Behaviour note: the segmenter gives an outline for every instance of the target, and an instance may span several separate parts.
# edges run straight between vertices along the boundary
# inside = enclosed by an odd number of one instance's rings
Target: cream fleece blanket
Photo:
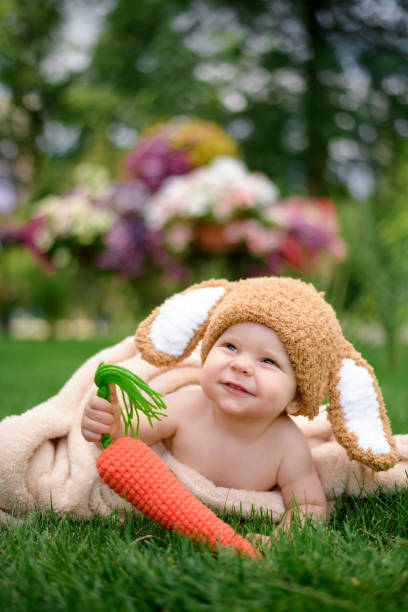
[[[130,505],[111,490],[99,477],[96,467],[96,460],[100,451],[95,445],[85,441],[80,432],[81,416],[89,397],[97,391],[92,379],[100,362],[119,363],[135,372],[159,392],[168,393],[187,386],[199,384],[200,359],[198,352],[172,368],[157,368],[142,360],[136,351],[133,337],[128,337],[121,342],[96,354],[79,368],[56,395],[21,415],[6,417],[0,424],[0,520],[4,523],[11,519],[15,520],[24,512],[36,508],[47,509],[51,507],[58,513],[66,513],[86,520],[96,513],[107,515],[115,510],[131,509]],[[358,494],[363,486],[368,495],[380,485],[390,493],[407,485],[408,457],[408,435],[395,436],[401,461],[387,472],[373,473],[363,465],[348,459],[345,450],[332,438],[330,425],[323,410],[313,422],[299,416],[294,419],[309,440],[316,468],[330,503],[340,493]],[[275,522],[280,519],[285,509],[279,490],[259,492],[218,487],[193,469],[179,463],[160,442],[153,447],[175,474],[194,495],[206,504],[221,510],[237,510],[247,517],[252,511],[267,513]]]

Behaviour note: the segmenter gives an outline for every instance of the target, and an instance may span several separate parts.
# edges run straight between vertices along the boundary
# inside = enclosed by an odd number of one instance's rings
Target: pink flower
[[[192,240],[194,236],[194,231],[191,225],[187,223],[180,222],[172,225],[167,229],[165,235],[166,243],[169,245],[171,249],[177,252],[182,252],[185,248]]]
[[[226,193],[224,197],[214,204],[213,213],[216,218],[230,218],[236,210],[251,208],[256,205],[256,194],[242,187],[234,189]]]
[[[270,251],[279,247],[282,241],[282,233],[278,230],[266,227],[258,221],[254,219],[242,219],[232,222],[227,225],[225,229],[225,236],[231,243],[236,244],[240,242],[245,243],[248,249],[253,255],[260,256],[264,255]]]
[[[267,219],[280,223],[286,229],[287,235],[284,251],[289,263],[297,269],[304,269],[305,265],[314,266],[317,261],[316,256],[325,251],[338,260],[344,259],[346,250],[345,245],[341,238],[334,204],[329,198],[311,198],[295,196],[278,202],[276,206],[268,208]]]

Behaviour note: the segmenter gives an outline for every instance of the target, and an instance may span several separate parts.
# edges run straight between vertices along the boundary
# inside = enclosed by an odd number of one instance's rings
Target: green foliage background
[[[118,175],[121,159],[143,129],[154,122],[176,116],[196,116],[218,122],[239,140],[245,161],[252,170],[263,170],[280,188],[282,196],[300,194],[332,197],[337,203],[349,249],[348,259],[323,287],[337,308],[380,321],[386,333],[391,353],[395,354],[400,326],[406,321],[407,281],[408,184],[406,156],[408,85],[408,10],[404,1],[380,3],[357,0],[316,0],[308,3],[295,0],[200,0],[139,0],[5,0],[0,6],[0,178],[17,189],[17,208],[12,215],[25,219],[37,198],[69,188],[77,165],[84,160],[104,165],[113,177]],[[64,279],[40,283],[41,271],[30,277],[43,287],[44,302],[57,304]],[[15,284],[3,300],[2,312],[8,312],[15,302],[25,304]]]

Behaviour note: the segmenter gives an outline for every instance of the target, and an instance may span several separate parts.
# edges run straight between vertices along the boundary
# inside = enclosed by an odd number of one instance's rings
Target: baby
[[[345,449],[350,459],[357,460],[376,470],[387,470],[399,461],[378,383],[370,366],[345,338],[333,309],[311,285],[295,279],[270,277],[249,279],[231,283],[223,279],[206,281],[170,298],[139,325],[135,340],[141,357],[153,365],[171,367],[188,357],[201,340],[202,364],[199,388],[179,390],[164,397],[168,416],[152,428],[142,416],[138,436],[150,446],[160,439],[177,460],[196,470],[218,486],[267,492],[276,486],[280,488],[287,510],[282,526],[289,525],[295,512],[321,520],[326,515],[326,502],[321,483],[315,471],[308,443],[290,415],[299,414],[312,419],[319,414],[319,405],[328,396],[327,415],[335,438]],[[110,433],[114,439],[124,435],[116,392],[112,386],[110,402],[94,396],[83,412],[82,432],[86,440],[97,443],[103,433]]]
[[[284,523],[289,524],[294,505],[298,512],[322,519],[326,511],[325,495],[314,468],[308,444],[302,433],[288,415],[297,413],[299,408],[295,374],[284,346],[275,332],[264,325],[252,322],[243,322],[231,326],[215,341],[202,366],[199,387],[195,390],[179,390],[164,397],[168,416],[151,428],[146,417],[141,415],[139,438],[149,445],[161,440],[169,451],[181,462],[195,469],[218,486],[261,491],[269,491],[278,484],[288,511]],[[88,442],[98,442],[102,434],[111,433],[113,440],[124,435],[124,427],[120,416],[121,408],[112,385],[110,402],[96,396],[91,399],[84,411],[82,422],[82,433]]]

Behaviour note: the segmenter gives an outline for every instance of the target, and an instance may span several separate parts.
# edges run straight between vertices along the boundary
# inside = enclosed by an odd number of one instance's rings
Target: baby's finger
[[[246,538],[250,541],[253,546],[260,548],[265,548],[269,550],[273,547],[273,544],[271,540],[268,536],[255,533],[249,533],[247,535],[246,533]]]
[[[109,384],[110,393],[110,397],[109,399],[110,403],[114,405],[119,404],[119,400],[118,399],[116,385],[112,383]]]
[[[91,397],[89,401],[86,409],[89,409],[99,411],[108,411],[112,412],[112,407],[111,402],[103,398],[99,397],[95,395],[95,396]]]
[[[109,433],[111,427],[111,423],[106,423],[88,418],[84,418],[82,424],[82,431],[87,431],[92,433],[99,434]]]
[[[82,425],[81,426],[82,430],[85,430],[97,433],[103,433],[103,430],[109,427],[109,425],[105,423],[93,419],[89,417],[84,417],[82,421]]]
[[[86,429],[82,429],[82,434],[86,441],[89,442],[97,442],[100,440],[101,436],[100,434],[97,434]]]
[[[89,407],[83,417],[90,420],[88,421],[100,422],[108,425],[112,425],[114,421],[114,408],[110,405],[102,410],[98,409],[94,409]]]

